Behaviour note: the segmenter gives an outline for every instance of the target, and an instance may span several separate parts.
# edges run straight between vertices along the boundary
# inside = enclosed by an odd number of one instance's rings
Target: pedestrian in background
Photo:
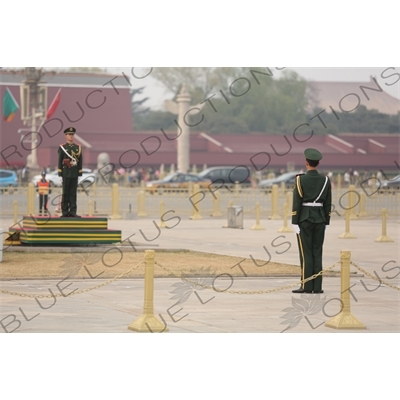
[[[49,194],[51,194],[50,183],[46,178],[46,173],[44,170],[41,174],[41,178],[38,182],[37,185],[37,189],[39,196],[39,215],[49,214],[48,213],[48,206]]]

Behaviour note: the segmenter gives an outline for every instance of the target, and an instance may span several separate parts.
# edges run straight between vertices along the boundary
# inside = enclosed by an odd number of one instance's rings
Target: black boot
[[[312,293],[312,291],[308,291],[302,288],[298,288],[300,289],[292,290],[292,293]]]

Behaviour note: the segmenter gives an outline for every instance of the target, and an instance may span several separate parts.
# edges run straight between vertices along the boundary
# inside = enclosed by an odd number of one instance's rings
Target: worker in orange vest
[[[41,174],[42,177],[40,181],[38,181],[38,190],[37,188],[39,195],[39,215],[47,214],[48,212],[48,207],[47,209],[49,195],[51,192],[50,187],[50,183],[46,178],[46,173],[44,170]]]

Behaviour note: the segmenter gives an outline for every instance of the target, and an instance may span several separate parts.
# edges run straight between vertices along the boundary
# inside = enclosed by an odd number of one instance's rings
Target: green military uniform
[[[319,174],[316,169],[308,170],[306,174],[297,175],[293,192],[292,223],[296,229],[301,229],[297,236],[302,274],[302,280],[306,279],[322,270],[322,253],[326,226],[330,224],[331,202],[331,184],[329,178]],[[296,293],[322,293],[322,276],[321,276],[302,284],[301,288],[292,292]],[[307,149],[304,153],[307,161],[319,161],[322,157],[321,153],[317,150],[313,149]]]
[[[82,150],[81,146],[74,143],[70,144],[68,142],[59,146],[58,153],[58,175],[62,177],[63,181],[62,208],[62,217],[77,217],[77,197],[78,177],[82,175]],[[66,129],[63,133],[71,135],[75,134],[76,129],[72,127]]]

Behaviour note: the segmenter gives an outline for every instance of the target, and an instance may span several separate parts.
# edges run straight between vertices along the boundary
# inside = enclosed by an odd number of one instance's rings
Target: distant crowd
[[[161,179],[170,173],[176,172],[172,166],[170,170],[165,170],[162,168],[156,169],[151,167],[147,168],[138,168],[126,169],[121,167],[109,174],[103,172],[104,180],[108,183],[117,183],[124,186],[140,186],[142,182],[146,182]],[[386,178],[379,169],[376,173],[365,170],[361,173],[351,167],[342,174],[341,182],[341,186],[359,185],[361,182],[370,186],[374,184],[373,181],[377,179],[381,181]],[[262,179],[271,179],[288,172],[286,169],[273,170],[271,169],[267,171],[254,171],[252,174],[252,180],[256,186]],[[7,167],[3,169],[12,170],[16,172],[19,180],[23,186],[27,185],[33,177],[29,166],[25,166],[21,168],[15,167]],[[321,173],[326,174],[331,180],[334,186],[337,182],[338,173],[328,172],[321,169]],[[41,170],[49,173],[55,169],[48,166]],[[93,172],[99,174],[96,168]],[[197,171],[191,171],[188,173],[197,173]],[[299,173],[303,173],[303,170],[299,170]],[[101,178],[98,174],[98,182]]]

